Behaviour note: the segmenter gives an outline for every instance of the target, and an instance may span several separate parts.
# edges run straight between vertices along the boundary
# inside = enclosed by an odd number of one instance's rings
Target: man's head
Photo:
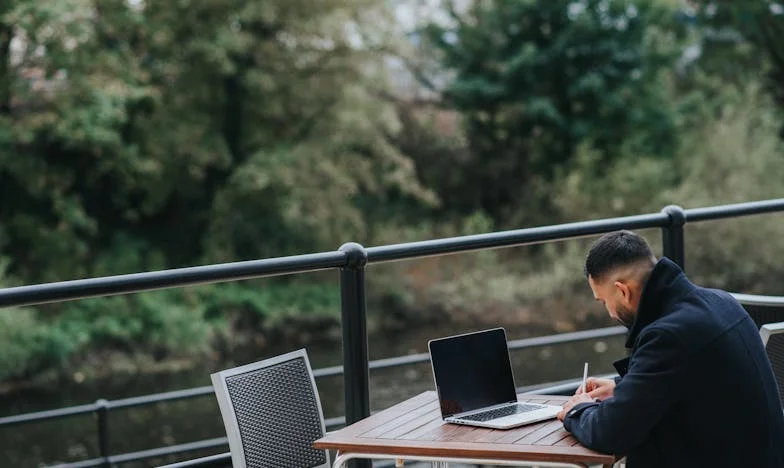
[[[630,231],[616,231],[604,235],[597,240],[588,252],[585,262],[585,272],[596,300],[604,304],[611,318],[630,328],[637,314],[643,288],[657,260],[648,244],[644,238]]]

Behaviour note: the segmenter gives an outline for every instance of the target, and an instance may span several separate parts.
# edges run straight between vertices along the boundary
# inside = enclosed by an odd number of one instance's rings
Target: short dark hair
[[[655,257],[645,238],[631,231],[623,230],[605,234],[598,239],[590,249],[586,257],[584,269],[585,275],[599,281],[603,276],[617,268],[631,265],[646,260],[654,261]]]

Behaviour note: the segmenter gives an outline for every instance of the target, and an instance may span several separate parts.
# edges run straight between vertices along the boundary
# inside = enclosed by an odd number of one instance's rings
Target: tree
[[[734,83],[741,91],[748,82],[764,76],[768,91],[772,94],[780,108],[784,108],[784,3],[770,0],[755,0],[740,2],[724,2],[701,0],[694,3],[692,19],[704,31],[702,45],[705,57],[700,65],[709,73],[719,76],[723,82]]]
[[[526,214],[547,209],[547,183],[573,156],[578,145],[587,140],[609,160],[622,145],[650,154],[669,155],[676,146],[677,107],[669,100],[670,85],[666,71],[673,67],[681,51],[682,28],[677,25],[673,11],[654,3],[623,0],[560,0],[550,1],[490,0],[471,3],[463,12],[451,6],[448,21],[430,24],[424,33],[440,57],[445,70],[439,79],[448,81],[442,98],[463,117],[469,145],[469,158],[444,162],[443,169],[461,174],[442,196],[450,207],[466,211],[482,208],[498,221],[519,223],[526,221]]]
[[[0,137],[0,249],[12,260],[8,272],[30,282],[187,265],[212,260],[233,260],[333,248],[349,237],[361,238],[374,200],[396,197],[418,203],[435,203],[434,197],[418,182],[411,160],[389,143],[398,126],[389,107],[371,98],[366,83],[383,83],[383,77],[370,74],[380,62],[352,33],[368,14],[384,15],[385,5],[377,0],[271,1],[222,0],[207,2],[175,2],[45,0],[12,2],[0,17],[0,84],[9,108],[4,111]],[[19,46],[12,54],[11,41]]]

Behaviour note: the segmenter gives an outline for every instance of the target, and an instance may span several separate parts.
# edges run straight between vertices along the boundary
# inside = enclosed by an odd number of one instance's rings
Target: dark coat
[[[628,468],[655,467],[784,467],[784,416],[775,379],[756,326],[744,309],[727,292],[699,287],[690,282],[675,263],[663,257],[657,264],[644,287],[636,320],[630,330],[626,346],[631,349],[630,358],[615,363],[620,375],[613,397],[599,403],[581,403],[566,415],[564,425],[582,444],[599,452],[626,455]]]

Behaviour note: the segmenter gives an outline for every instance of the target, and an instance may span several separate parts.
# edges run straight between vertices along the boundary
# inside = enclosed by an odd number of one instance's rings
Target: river
[[[214,396],[202,397],[110,412],[109,420],[109,441],[111,453],[116,454],[225,436]],[[111,378],[93,382],[61,384],[54,388],[25,391],[1,397],[0,416],[91,403],[100,398],[115,399],[175,390],[210,384],[209,373],[218,369],[195,368],[190,370],[160,375],[137,375]],[[96,422],[93,414],[59,420],[0,428],[0,468],[37,467],[60,462],[72,462],[98,456]],[[582,377],[583,362],[589,362],[592,375],[613,372],[612,361],[625,355],[622,336],[607,340],[575,343],[514,351],[511,355],[517,387]],[[372,410],[382,409],[423,391],[433,389],[432,374],[428,363],[419,365],[372,371],[370,376]],[[369,338],[370,359],[376,359],[425,352],[428,339],[476,329],[471,327],[425,326],[411,332],[373,336]],[[317,384],[326,418],[343,415],[342,376],[318,379]],[[313,369],[341,364],[340,343],[315,343],[306,346]],[[298,348],[281,346],[252,357],[238,356],[224,367],[243,364]],[[510,340],[545,334],[545,330],[533,330],[529,327],[507,327],[507,335]],[[131,468],[142,468],[183,459],[174,457],[120,465]],[[188,454],[187,459],[227,450],[221,449]],[[607,326],[602,322],[583,327]]]

